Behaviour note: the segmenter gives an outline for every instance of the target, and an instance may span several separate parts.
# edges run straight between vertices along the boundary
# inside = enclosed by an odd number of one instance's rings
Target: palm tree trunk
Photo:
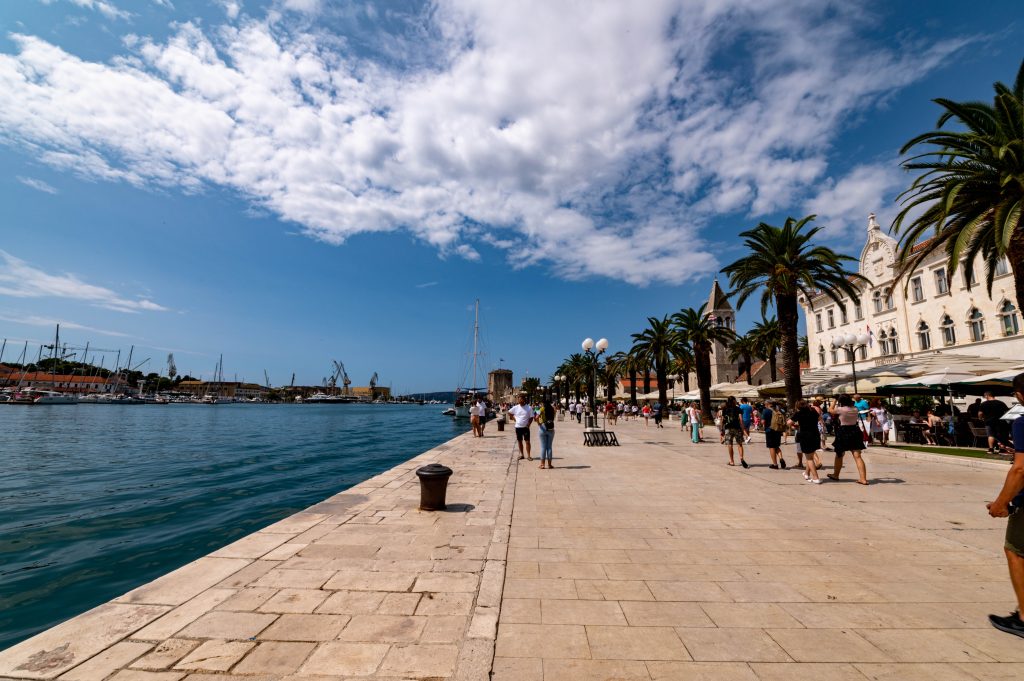
[[[796,295],[776,294],[776,303],[781,339],[781,352],[784,374],[786,397],[789,408],[793,409],[797,401],[802,398],[802,389],[800,373],[800,364],[798,344],[798,330],[799,318]]]
[[[689,372],[687,371],[683,371],[682,374],[683,385],[684,393],[689,393],[690,389]]]
[[[644,371],[644,393],[645,395],[650,392],[650,366],[645,364]]]
[[[747,379],[748,385],[752,385],[752,377],[751,373],[752,365],[752,356],[748,354],[743,356],[746,363],[746,367]]]
[[[710,398],[711,371],[710,364],[710,347],[695,347],[696,371],[697,380],[700,397],[702,418],[704,422],[708,422],[712,420]]]
[[[655,368],[660,402],[664,408],[668,406],[667,391],[667,367],[660,362],[655,362]]]
[[[637,372],[635,367],[629,369],[630,387],[630,397],[631,405],[637,405],[637,400],[636,396],[637,392],[636,386],[637,380]]]
[[[1018,315],[1024,313],[1024,228],[1018,226],[1010,240],[1007,251],[1007,258],[1014,276]]]
[[[777,382],[777,351],[774,349],[772,349],[769,355],[768,359],[770,371],[771,382]]]

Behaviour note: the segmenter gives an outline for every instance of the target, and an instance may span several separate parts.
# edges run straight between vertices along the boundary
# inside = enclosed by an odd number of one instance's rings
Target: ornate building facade
[[[832,348],[832,338],[865,333],[870,338],[868,346],[858,350],[856,359],[878,365],[895,363],[909,357],[926,353],[945,353],[1024,359],[1024,338],[1020,312],[1016,306],[1013,277],[1007,261],[1003,260],[997,268],[991,296],[987,292],[980,258],[971,269],[961,265],[949,281],[944,252],[932,254],[915,270],[899,280],[895,279],[897,241],[882,231],[873,213],[868,217],[867,240],[860,254],[858,272],[871,282],[861,286],[859,304],[845,298],[840,305],[824,295],[800,300],[805,317],[811,368],[850,367],[850,359],[845,350]]]

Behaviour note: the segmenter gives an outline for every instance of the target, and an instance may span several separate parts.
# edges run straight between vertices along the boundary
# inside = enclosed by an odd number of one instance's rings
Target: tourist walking
[[[818,474],[818,462],[816,458],[821,447],[821,437],[819,427],[821,420],[821,414],[811,407],[805,399],[799,399],[796,408],[789,421],[790,425],[797,428],[796,440],[798,449],[798,457],[802,456],[805,463],[804,479],[817,485],[821,483]]]
[[[870,419],[870,438],[887,447],[891,426],[891,422],[888,412],[885,407],[880,398],[875,398],[869,411]]]
[[[831,479],[838,480],[842,469],[845,453],[850,452],[854,458],[858,473],[858,483],[862,485],[868,484],[865,464],[862,457],[863,443],[863,434],[860,414],[853,401],[849,396],[844,395],[839,398],[837,406],[833,408],[831,412],[837,422],[837,431],[834,443],[835,457],[833,472],[826,476]]]
[[[699,444],[702,440],[701,425],[702,427],[702,414],[696,403],[691,402],[687,408],[686,412],[691,431],[691,442]]]
[[[722,409],[722,420],[724,432],[724,437],[729,457],[729,466],[735,465],[734,456],[734,444],[739,448],[740,465],[744,468],[750,468],[744,458],[744,442],[746,434],[743,428],[742,413],[737,404],[735,397],[730,396]]]
[[[746,397],[742,397],[738,406],[741,412],[742,420],[745,433],[745,443],[749,443],[751,439],[750,433],[753,422],[753,408]]]
[[[487,401],[483,399],[479,399],[477,402],[477,411],[479,418],[478,428],[480,437],[484,437],[484,433],[487,420],[487,416],[489,407]]]
[[[577,402],[575,406],[576,418],[578,423],[582,423],[582,417],[584,409],[584,406],[582,402]]]
[[[781,446],[782,436],[786,426],[786,420],[775,401],[769,401],[761,416],[761,420],[764,425],[765,438],[771,461],[769,468],[786,470],[787,465],[782,455]]]
[[[519,460],[524,459],[524,441],[525,443],[525,456],[528,460],[532,460],[530,437],[530,425],[534,419],[535,415],[533,408],[527,404],[527,399],[525,393],[519,395],[518,400],[518,404],[514,406],[509,410],[509,414],[514,418],[514,423],[516,438],[520,455]]]
[[[1006,476],[1002,489],[994,501],[987,504],[989,514],[993,517],[1009,517],[1003,546],[1008,563],[1011,582],[1017,601],[1017,610],[1007,616],[989,615],[989,621],[997,629],[1024,638],[1024,621],[1020,618],[1024,610],[1024,414],[1012,422],[1012,448],[999,442],[1000,449],[1015,456],[1013,462]],[[1012,387],[1016,400],[1024,406],[1024,372],[1013,378]]]
[[[651,414],[651,407],[649,403],[645,403],[641,410],[645,423],[645,427],[649,427],[649,421]]]
[[[543,469],[548,468],[553,468],[553,443],[555,431],[555,426],[554,409],[549,398],[544,398],[537,416],[539,437],[541,446],[541,460],[539,468]]]
[[[472,432],[474,437],[482,437],[482,432],[480,426],[480,420],[478,403],[474,401],[470,403],[469,410],[470,419]]]
[[[655,424],[657,428],[664,428],[662,422],[665,412],[665,406],[659,401],[655,403],[652,409],[652,412]]]

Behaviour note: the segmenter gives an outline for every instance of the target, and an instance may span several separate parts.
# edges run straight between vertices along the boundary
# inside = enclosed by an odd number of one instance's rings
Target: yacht
[[[28,388],[15,393],[13,402],[41,405],[54,405],[77,404],[78,400],[77,395],[61,393],[56,391]]]

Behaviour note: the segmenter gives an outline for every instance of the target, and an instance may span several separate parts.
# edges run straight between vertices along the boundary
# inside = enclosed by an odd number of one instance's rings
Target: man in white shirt
[[[474,437],[480,437],[480,422],[478,408],[476,402],[471,402],[469,408],[469,413],[471,422],[471,426]]]
[[[534,410],[527,403],[526,394],[519,394],[518,403],[509,410],[509,414],[513,416],[517,441],[520,453],[519,459],[524,459],[524,440],[525,442],[525,457],[532,461],[530,437],[530,425],[534,417]]]

